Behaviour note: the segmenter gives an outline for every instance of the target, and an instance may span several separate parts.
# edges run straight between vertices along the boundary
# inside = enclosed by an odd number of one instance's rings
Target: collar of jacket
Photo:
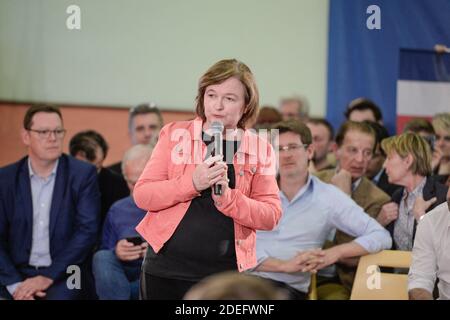
[[[257,135],[253,133],[249,130],[237,129],[239,133],[243,134],[240,145],[236,153],[243,153],[255,156],[258,154],[258,147],[261,148],[260,142]],[[202,141],[203,121],[200,117],[196,117],[191,123],[189,130],[191,135],[194,141]]]

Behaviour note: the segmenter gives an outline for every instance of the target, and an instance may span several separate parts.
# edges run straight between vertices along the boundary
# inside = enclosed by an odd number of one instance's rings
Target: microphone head
[[[223,132],[224,128],[224,126],[222,122],[218,121],[214,121],[213,123],[212,121],[210,128],[212,132],[212,134],[221,133]]]

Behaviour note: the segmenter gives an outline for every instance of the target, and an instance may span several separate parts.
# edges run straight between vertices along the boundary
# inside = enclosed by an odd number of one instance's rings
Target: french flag
[[[402,132],[405,124],[410,120],[414,118],[422,118],[429,119],[437,113],[450,112],[450,54],[446,53],[436,53],[435,51],[423,50],[400,49],[399,74],[397,84],[397,133]]]

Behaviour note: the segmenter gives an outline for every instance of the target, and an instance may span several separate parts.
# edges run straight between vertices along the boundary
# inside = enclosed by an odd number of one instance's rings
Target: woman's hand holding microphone
[[[229,180],[227,176],[227,164],[223,160],[223,155],[217,155],[207,159],[201,164],[197,166],[193,173],[193,177],[192,178],[195,189],[200,192],[213,186],[216,184],[222,185],[222,193],[223,195],[228,187]]]

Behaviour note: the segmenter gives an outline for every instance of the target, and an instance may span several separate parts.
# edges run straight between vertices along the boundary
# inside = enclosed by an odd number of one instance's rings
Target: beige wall
[[[312,115],[323,115],[325,110],[326,80],[326,62],[329,0],[230,0],[226,1],[194,0],[76,0],[0,0],[0,101],[14,102],[13,104],[0,104],[0,166],[15,160],[25,153],[20,140],[20,129],[25,106],[15,102],[42,102],[69,105],[62,109],[68,131],[66,143],[75,132],[85,129],[96,129],[105,136],[112,148],[107,163],[119,160],[128,143],[126,126],[127,110],[115,106],[132,106],[144,102],[154,101],[163,110],[166,121],[190,117],[194,103],[198,79],[212,63],[224,58],[235,57],[247,63],[255,75],[259,87],[261,104],[277,104],[281,97],[294,94],[303,94],[310,100]],[[67,6],[77,4],[81,10],[81,30],[69,30],[66,26]]]
[[[303,94],[309,98],[314,115],[323,115],[325,110],[328,19],[328,0],[162,0],[0,0],[0,99],[8,101],[36,101],[88,105],[134,105],[151,100],[164,109],[191,110],[195,96],[198,79],[212,63],[224,58],[234,57],[246,62],[254,73],[261,93],[261,104],[277,104],[281,96]],[[81,10],[81,30],[68,30],[66,26],[67,6],[77,4]]]
[[[105,106],[99,107],[75,106],[62,106],[61,109],[67,134],[65,138],[65,144],[64,151],[68,153],[68,144],[71,137],[78,132],[82,130],[93,129],[102,134],[110,146],[110,150],[104,165],[110,164],[120,160],[123,154],[130,146],[128,135],[128,109],[124,108],[113,108]],[[29,105],[0,102],[0,167],[16,161],[26,154],[26,150],[21,140],[20,133],[24,115]],[[180,112],[172,111],[163,111],[163,116],[165,123],[173,121],[191,119],[194,113],[185,111]]]

